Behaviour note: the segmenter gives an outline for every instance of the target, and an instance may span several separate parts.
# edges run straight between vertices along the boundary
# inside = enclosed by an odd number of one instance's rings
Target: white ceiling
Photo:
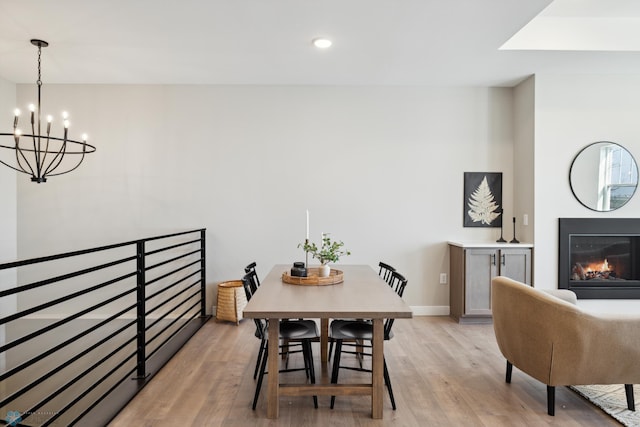
[[[37,50],[28,40],[39,37],[51,44],[43,49],[42,76],[43,83],[192,84],[375,85],[437,85],[512,86],[533,73],[640,73],[640,2],[636,0],[557,0],[540,16],[515,37],[511,38],[550,4],[549,0],[149,0],[1,0],[0,5],[0,76],[15,83],[35,83]],[[310,41],[319,35],[331,38],[334,44],[329,50],[317,50]]]

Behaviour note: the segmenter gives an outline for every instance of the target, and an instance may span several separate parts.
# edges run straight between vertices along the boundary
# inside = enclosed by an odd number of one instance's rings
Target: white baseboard
[[[414,316],[448,316],[450,313],[450,306],[411,306],[412,311]]]

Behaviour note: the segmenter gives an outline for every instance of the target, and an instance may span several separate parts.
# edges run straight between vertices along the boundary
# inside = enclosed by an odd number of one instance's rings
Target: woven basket
[[[242,312],[247,303],[246,296],[241,279],[219,283],[218,288],[217,296],[216,319],[219,321],[224,320],[235,322],[237,326],[242,319]]]

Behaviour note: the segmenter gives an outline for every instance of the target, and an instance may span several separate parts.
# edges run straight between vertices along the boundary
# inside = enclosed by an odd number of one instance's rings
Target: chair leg
[[[547,397],[548,415],[553,416],[555,415],[555,388],[556,387],[547,385]]]
[[[327,361],[331,360],[331,358],[333,350],[334,340],[330,338],[329,341],[329,345],[328,356]]]
[[[634,392],[633,388],[633,384],[625,384],[625,391],[628,409],[632,411],[635,411]]]
[[[356,343],[357,344],[356,351],[356,357],[359,363],[360,368],[362,369],[363,367],[363,362],[364,358],[363,353],[364,355],[364,350],[362,346],[363,345],[363,341],[357,338]]]
[[[252,409],[255,410],[257,405],[258,400],[263,379],[265,374],[268,356],[268,347],[264,352],[262,359],[261,368],[259,374],[252,406]],[[276,356],[277,358],[277,353]]]
[[[386,358],[384,361],[383,359],[384,365],[383,364],[384,369],[383,371],[384,377],[385,383],[386,383],[389,395],[393,410],[396,410],[396,405],[392,389],[392,387],[388,370],[386,362]]]
[[[307,372],[307,376],[310,380],[310,384],[315,384],[315,371],[313,361],[312,348],[310,340],[303,340],[303,347],[305,355],[305,367]],[[317,409],[318,407],[318,403],[317,394],[313,396],[314,408]]]
[[[506,383],[511,383],[513,365],[507,360],[506,365]]]
[[[264,351],[266,347],[266,341],[265,339],[261,339],[260,347],[258,355],[254,372],[254,377],[253,375],[254,380],[256,379],[259,371],[262,358]]]
[[[336,345],[335,349],[333,367],[331,381],[332,384],[337,384],[339,367],[341,355],[342,340],[336,340]],[[335,395],[331,397],[330,408],[333,409],[335,402]]]

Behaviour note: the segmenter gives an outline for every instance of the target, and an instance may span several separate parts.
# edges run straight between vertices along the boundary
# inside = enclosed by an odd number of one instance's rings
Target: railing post
[[[136,241],[137,271],[136,269],[137,285],[136,299],[137,313],[136,331],[137,337],[137,361],[136,376],[132,379],[143,379],[147,377],[146,368],[146,343],[145,328],[146,306],[145,302],[146,294],[145,290],[146,278],[145,255],[145,240]]]
[[[201,312],[200,316],[203,318],[206,317],[206,291],[205,287],[206,281],[206,229],[201,229],[201,290]]]

